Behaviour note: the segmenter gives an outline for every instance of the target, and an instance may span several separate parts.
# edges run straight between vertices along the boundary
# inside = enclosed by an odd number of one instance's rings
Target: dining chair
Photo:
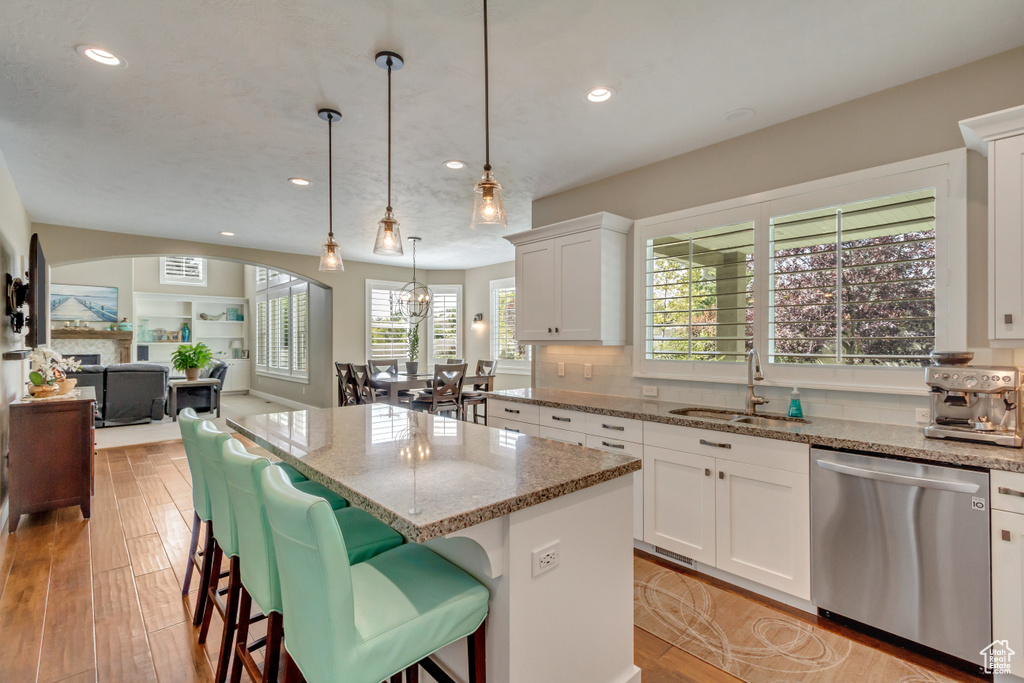
[[[392,375],[398,375],[398,359],[368,359],[367,366],[371,374],[386,373]]]
[[[352,399],[349,393],[349,387],[348,364],[335,362],[336,373],[338,392],[338,406],[352,405]]]
[[[470,683],[486,683],[485,622],[488,610],[488,590],[471,576],[421,544],[408,542],[356,565],[348,562],[347,539],[328,505],[295,489],[277,468],[266,468],[261,475],[262,495],[274,542],[280,579],[284,629],[288,635],[285,647],[286,682],[292,677],[312,683],[378,683],[406,672],[406,680],[416,680],[419,662],[429,670],[439,668],[427,659],[431,653],[463,638],[468,638]]]
[[[466,364],[452,364],[434,366],[434,377],[429,388],[413,396],[410,402],[411,408],[415,410],[426,410],[431,413],[455,411],[457,418],[462,416],[462,390],[467,368]]]
[[[354,404],[374,403],[379,393],[369,385],[369,370],[367,365],[347,364],[348,386],[348,392],[352,399]]]
[[[493,390],[493,379],[496,374],[497,360],[478,360],[474,378],[486,377],[488,381],[474,382],[471,390],[463,392],[462,398],[463,408],[463,419],[468,420],[468,413],[471,405],[473,410],[473,424],[478,422],[478,406],[484,406],[484,425],[488,419],[486,409],[487,399],[483,392]]]
[[[281,592],[275,549],[263,502],[260,476],[264,470],[273,466],[267,458],[248,453],[236,439],[229,439],[222,444],[222,456],[229,497],[237,530],[238,553],[241,559],[239,570],[240,584],[239,613],[231,674],[231,683],[239,683],[243,670],[253,681],[276,682],[283,631]],[[400,534],[361,509],[347,507],[333,511],[346,541],[349,563],[355,564],[402,544],[404,538]],[[264,664],[262,673],[251,653],[265,644],[261,638],[249,644],[249,629],[256,620],[250,616],[253,601],[267,619]]]

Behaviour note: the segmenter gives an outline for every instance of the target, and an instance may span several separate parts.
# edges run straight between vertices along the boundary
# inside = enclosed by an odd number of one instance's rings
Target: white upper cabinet
[[[516,247],[517,338],[520,343],[531,344],[563,343],[625,345],[625,296],[626,236],[632,225],[632,220],[602,212],[505,237]]]
[[[962,121],[960,126],[968,147],[988,156],[989,279],[989,337],[995,346],[1017,346],[1024,338],[1024,277],[1021,266],[1024,261],[1024,171],[1024,105]]]

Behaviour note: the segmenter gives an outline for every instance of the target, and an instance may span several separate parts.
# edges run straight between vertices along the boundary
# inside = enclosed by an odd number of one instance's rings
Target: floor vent
[[[674,560],[688,567],[693,567],[695,563],[693,559],[655,545],[656,552]]]

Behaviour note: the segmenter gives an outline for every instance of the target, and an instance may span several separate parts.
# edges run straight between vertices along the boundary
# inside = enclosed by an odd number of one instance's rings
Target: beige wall
[[[30,219],[20,199],[12,177],[0,154],[0,269],[5,272],[24,278],[23,270],[27,268],[27,261],[31,224]],[[7,456],[9,443],[9,405],[20,397],[26,378],[26,363],[17,361],[3,361],[0,373],[0,512],[0,524],[7,524],[8,481]],[[24,347],[24,338],[13,333],[5,316],[0,326],[0,351],[7,351]]]
[[[134,291],[141,292],[178,294],[188,296],[244,297],[243,264],[237,262],[214,259],[207,260],[207,282],[206,286],[164,284],[160,284],[160,257],[134,258]]]
[[[133,303],[134,277],[133,272],[133,258],[120,258],[83,263],[64,265],[51,265],[51,284],[67,284],[109,287],[118,287],[118,319],[126,317],[134,322]],[[59,327],[64,325],[64,321],[51,321],[51,327]],[[93,328],[106,327],[104,323],[86,323]],[[44,242],[44,251],[49,264],[50,258]]]

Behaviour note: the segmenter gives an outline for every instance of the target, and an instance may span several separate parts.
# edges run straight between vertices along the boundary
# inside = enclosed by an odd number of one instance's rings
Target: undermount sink
[[[740,424],[744,424],[762,427],[789,427],[809,423],[807,419],[789,417],[778,415],[754,415],[729,411],[699,408],[687,408],[668,411],[672,414],[705,419],[711,419]]]

